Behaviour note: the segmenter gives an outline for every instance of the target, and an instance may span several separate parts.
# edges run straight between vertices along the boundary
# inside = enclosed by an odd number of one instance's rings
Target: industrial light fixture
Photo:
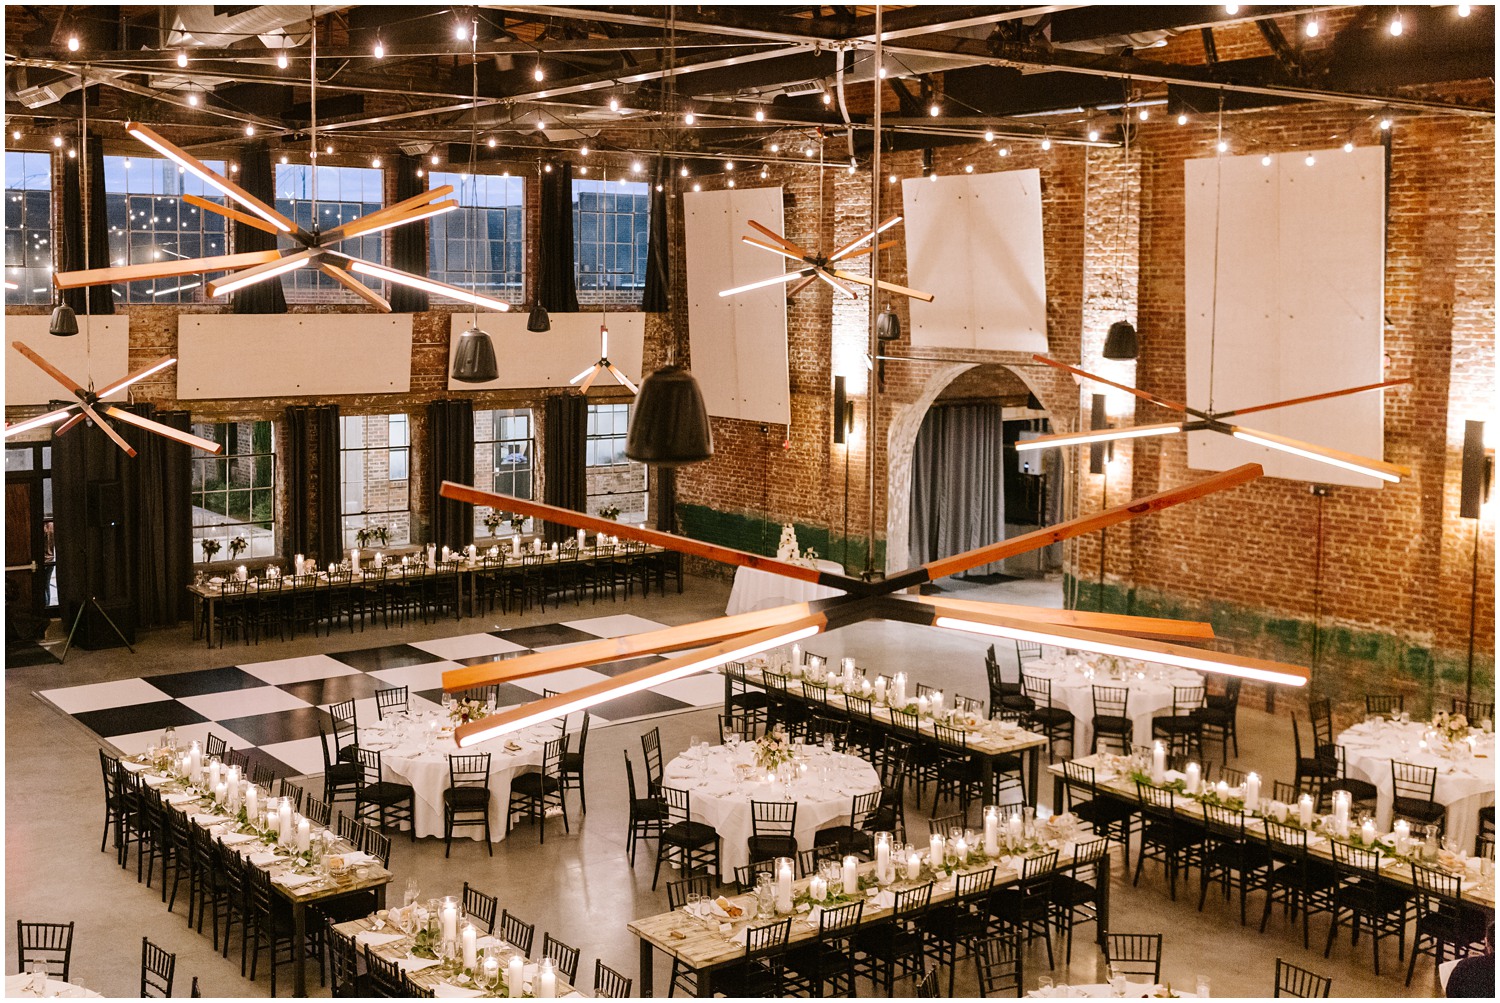
[[[472,326],[460,335],[451,372],[452,379],[466,383],[487,383],[498,378],[498,368],[493,344],[490,335],[476,326]]]
[[[1104,358],[1114,360],[1130,360],[1138,357],[1138,341],[1136,329],[1128,321],[1123,319],[1113,323],[1108,331],[1102,353]]]
[[[887,302],[876,319],[876,329],[878,341],[889,342],[899,340],[901,333],[901,326],[899,316],[895,313],[891,304]]]
[[[65,303],[60,303],[54,308],[49,325],[49,334],[54,336],[65,337],[77,335],[79,331],[75,310]]]
[[[649,375],[640,387],[627,434],[626,455],[630,460],[656,466],[675,467],[706,461],[714,456],[710,421],[698,382],[689,370],[671,362]]]

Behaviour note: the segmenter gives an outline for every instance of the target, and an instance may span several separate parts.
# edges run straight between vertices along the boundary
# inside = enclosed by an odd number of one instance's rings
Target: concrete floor
[[[34,689],[214,667],[235,662],[241,654],[207,650],[184,628],[143,635],[136,655],[120,650],[70,653],[66,665],[11,669],[5,673],[5,853],[6,971],[15,971],[14,919],[76,922],[73,976],[109,997],[137,995],[141,935],[178,954],[176,995],[185,996],[195,975],[206,997],[266,995],[269,984],[263,964],[258,984],[241,978],[234,951],[227,962],[212,950],[209,939],[186,929],[184,904],[168,916],[156,890],[143,887],[98,849],[102,824],[101,783],[94,737],[31,695]],[[570,804],[572,832],[551,821],[545,846],[523,825],[487,856],[481,844],[465,840],[445,860],[439,840],[394,841],[392,896],[412,881],[424,897],[458,893],[465,880],[499,897],[502,905],[544,931],[581,948],[580,982],[590,982],[595,957],[635,978],[638,946],[623,928],[629,919],[665,909],[665,892],[652,892],[650,851],[631,869],[625,857],[625,795],[620,751],[629,750],[639,769],[641,722],[592,731],[587,766],[591,811],[580,818],[576,798]],[[1196,894],[1169,901],[1160,873],[1149,865],[1136,889],[1115,869],[1113,926],[1117,931],[1166,932],[1164,979],[1189,990],[1200,973],[1211,977],[1215,996],[1270,996],[1277,956],[1332,977],[1334,996],[1440,995],[1430,960],[1424,960],[1409,991],[1393,944],[1383,947],[1381,978],[1372,977],[1367,940],[1352,950],[1345,936],[1329,959],[1302,949],[1297,931],[1274,914],[1265,936],[1238,927],[1237,912],[1212,896],[1203,914],[1196,911]],[[943,689],[983,697],[986,693],[982,655],[987,643],[979,637],[891,623],[867,623],[811,640],[810,650],[836,657],[848,654],[888,671],[903,669]],[[1239,763],[1270,777],[1291,779],[1293,759],[1287,720],[1242,708]],[[631,601],[629,611],[668,624],[721,615],[729,591],[726,583],[689,578],[685,593]],[[264,659],[342,650],[376,641],[394,643],[451,635],[451,624],[370,633],[354,643],[346,636],[262,643],[255,656]],[[1049,972],[1040,941],[1027,954],[1026,984],[1033,989],[1040,974],[1071,984],[1103,981],[1098,952],[1088,942],[1092,927],[1082,927],[1071,967]],[[1056,580],[962,588],[961,596],[1059,606]],[[685,747],[690,736],[715,734],[714,711],[704,710],[658,719],[668,758]],[[568,610],[507,617],[494,627],[552,622],[578,615]],[[975,992],[972,965],[960,963],[958,993]],[[1313,920],[1313,944],[1320,946],[1328,920]],[[907,812],[912,830],[924,830],[922,813]],[[658,959],[656,985],[666,987],[667,965]],[[465,620],[461,632],[493,628]]]

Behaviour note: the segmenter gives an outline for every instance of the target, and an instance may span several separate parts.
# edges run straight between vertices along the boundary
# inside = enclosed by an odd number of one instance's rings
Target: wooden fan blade
[[[1148,497],[1129,501],[1113,508],[1073,519],[1056,525],[928,563],[888,578],[886,584],[898,583],[896,587],[903,588],[932,581],[968,570],[974,567],[1032,551],[1048,545],[1108,527],[1214,493],[1242,485],[1261,476],[1263,472],[1261,465],[1252,463],[1203,478]]]
[[[135,449],[102,417],[87,402],[80,400],[78,405],[87,416],[120,448],[129,456],[133,458],[138,454]]]
[[[1214,424],[1210,426],[1213,430],[1223,432],[1241,440],[1327,463],[1394,483],[1412,474],[1409,467],[1332,448],[1242,426]]]
[[[852,298],[856,297],[854,290],[835,279],[827,272],[822,269],[818,269],[814,273],[816,277],[820,279],[837,291],[842,292]]]
[[[810,257],[807,251],[785,237],[754,220],[747,220],[748,225],[793,253],[801,260]]]
[[[769,279],[761,280],[744,285],[721,291],[717,294],[721,297],[726,297],[753,290],[790,282],[799,277],[807,277],[810,281],[816,270],[812,265],[803,269],[790,271]]]
[[[102,400],[139,381],[174,364],[177,360],[171,356],[165,356],[146,367],[108,385],[96,392],[96,397]]]
[[[1109,386],[1168,409],[1207,418],[1208,414],[1189,408],[1185,404],[1167,399],[1105,378],[1039,354],[1034,354],[1033,359],[1038,362],[1095,382]]]
[[[361,235],[370,235],[402,225],[458,209],[460,204],[455,200],[447,200],[424,206],[418,206],[395,213],[388,210],[382,210],[349,222],[321,236],[320,243],[326,246]]]
[[[13,435],[19,434],[39,428],[64,420],[78,406],[74,404],[27,419],[6,425],[4,429],[4,437],[8,438]]]
[[[900,221],[901,217],[897,215],[888,219],[877,228],[868,232],[834,251],[829,257],[830,262],[837,261],[850,256],[850,252]],[[894,241],[885,246],[894,245]]]
[[[888,249],[897,245],[900,242],[892,240],[870,247],[863,247],[845,254],[836,260],[846,261],[873,253],[876,251]]]
[[[391,306],[387,300],[369,287],[355,279],[346,271],[331,263],[324,261],[319,263],[319,270],[375,307],[382,312],[387,313],[391,312]]]
[[[809,286],[817,277],[815,272],[808,274],[790,287],[786,293],[786,297],[790,298],[796,295]]]
[[[126,123],[126,131],[135,138],[149,146],[264,219],[271,222],[284,232],[307,243],[309,236],[290,219],[237,184],[210,169],[200,160],[166,140],[147,126],[132,121]]]
[[[438,492],[443,497],[478,505],[492,506],[502,511],[518,512],[558,524],[633,540],[727,564],[750,568],[846,591],[866,591],[865,583],[857,579],[705,542],[602,518],[529,500],[479,490],[473,487],[445,481]]]
[[[142,417],[118,407],[108,406],[103,409],[103,413],[121,421],[179,443],[217,455],[222,452],[223,447],[220,443],[188,433],[156,421]]]
[[[905,296],[925,302],[932,302],[934,298],[933,294],[903,286],[883,281],[873,282],[867,277],[849,273],[834,269],[833,274],[843,279],[854,282],[867,287],[874,285],[882,290]]]
[[[281,232],[276,226],[254,215],[215,203],[205,198],[190,193],[182,196],[185,203],[222,216],[251,227],[268,233],[277,234]]]
[[[272,279],[317,260],[322,253],[319,248],[313,247],[278,256],[275,261],[234,272],[216,279],[208,283],[205,290],[210,298],[226,295],[244,287]]]
[[[460,726],[454,734],[459,747],[465,747],[612,699],[648,689],[766,649],[816,634],[826,627],[828,620],[825,614],[812,614],[793,621],[716,643],[704,649],[646,666],[569,691],[511,708]]]
[[[53,282],[55,287],[63,289],[166,278],[243,268],[273,262],[281,258],[281,253],[275,249],[216,256],[54,273]]]
[[[340,251],[333,251],[329,253],[348,263],[347,269],[352,273],[366,275],[385,281],[451,297],[464,302],[505,312],[513,309],[510,303],[465,288],[365,260]]]
[[[1368,392],[1412,383],[1411,378],[1402,378],[1369,385],[1349,388],[1313,395],[1227,411],[1214,413],[1213,418],[1219,419],[1292,406],[1322,400]]]
[[[58,369],[22,341],[14,341],[11,347],[40,368],[65,388],[77,395],[81,395],[86,392],[81,385]]]
[[[1105,633],[1155,640],[1182,641],[1188,642],[1213,640],[1216,636],[1211,623],[1062,609],[1053,609],[931,596],[905,595],[904,600],[932,607],[942,615],[966,616],[972,614],[984,614],[1025,619],[1042,624],[1090,629]]]
[[[86,416],[81,409],[55,429],[52,433],[54,437],[59,437],[65,434],[79,423],[85,420]]]
[[[328,244],[356,235],[350,228],[365,225],[378,225],[429,207],[429,204],[454,192],[453,185],[446,184],[425,191],[395,204],[378,209],[364,216],[329,230],[321,236],[321,243]]]
[[[457,692],[477,686],[519,680],[570,668],[578,668],[658,653],[705,646],[806,617],[814,611],[808,603],[800,603],[702,621],[643,633],[603,639],[496,661],[450,669],[443,673],[442,685],[447,692]]]
[[[608,370],[619,382],[633,393],[638,393],[638,386],[632,381],[615,366],[611,362],[607,367]]]
[[[600,365],[596,364],[589,372],[589,374],[579,387],[581,393],[586,394],[591,387],[596,381],[603,370]]]
[[[793,261],[802,262],[804,259],[784,249],[748,236],[741,236],[741,241],[748,244],[771,252],[782,256]]]

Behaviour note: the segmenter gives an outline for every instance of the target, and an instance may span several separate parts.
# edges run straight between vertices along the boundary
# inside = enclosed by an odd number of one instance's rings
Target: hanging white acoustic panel
[[[1199,158],[1186,162],[1186,239],[1185,254],[1187,402],[1194,407],[1222,411],[1383,381],[1384,153],[1379,146],[1314,152],[1309,167],[1307,150],[1273,156],[1268,167],[1259,156]],[[1373,392],[1247,415],[1242,422],[1249,427],[1376,459],[1383,458],[1383,392]],[[1196,469],[1221,470],[1258,461],[1272,477],[1364,487],[1381,487],[1379,479],[1215,433],[1189,435],[1189,465]]]
[[[127,375],[129,368],[128,337],[129,318],[124,315],[87,318],[79,313],[80,334],[67,337],[49,335],[50,315],[6,315],[4,324],[5,347],[5,405],[43,405],[55,400],[72,400],[71,395],[49,375],[9,346],[16,341],[24,343],[69,377],[85,386],[103,387]],[[124,401],[129,393],[126,389],[106,399],[112,401]]]
[[[721,291],[779,276],[795,263],[741,242],[741,235],[760,237],[747,223],[752,219],[777,232],[784,233],[782,190],[779,186],[684,194],[688,309],[692,370],[699,382],[710,415],[781,424],[790,424],[790,388],[787,345],[786,284],[777,284],[727,297],[718,296]]]
[[[903,187],[908,285],[935,295],[932,303],[910,300],[911,339],[914,346],[1047,353],[1045,261],[1043,254],[1041,181],[1039,171],[1030,170],[906,179]]]
[[[178,397],[183,400],[409,392],[411,382],[412,314],[318,314],[263,315],[183,314],[178,316]]]
[[[448,355],[449,390],[520,389],[568,386],[571,378],[600,358],[600,327],[606,325],[609,332],[608,356],[613,364],[638,386],[642,378],[645,314],[640,312],[612,312],[550,313],[551,330],[542,334],[527,331],[528,312],[514,311],[507,313],[477,313],[478,327],[492,336],[498,367],[498,379],[485,383],[464,383],[450,378],[459,336],[474,324],[477,315],[465,312],[451,315]],[[612,374],[604,373],[594,382],[596,387],[619,385]]]

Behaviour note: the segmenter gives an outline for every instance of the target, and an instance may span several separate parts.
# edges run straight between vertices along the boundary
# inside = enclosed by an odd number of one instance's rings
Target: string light
[[[1096,142],[1100,139],[1100,134],[1098,129],[1091,128],[1088,132],[1088,139],[1092,142]]]
[[[973,164],[966,164],[964,169],[966,173],[972,174],[974,170]]]
[[[999,151],[999,157],[1008,157],[1010,154],[1010,149],[1007,147],[1001,147]]]
[[[468,27],[463,22],[459,22],[455,27],[455,38],[459,41],[464,41],[468,40]]]
[[[992,129],[987,129],[984,134],[984,138],[986,142],[993,142],[995,138],[995,134]]]
[[[60,136],[54,136],[52,140],[53,147],[60,148],[63,146],[64,139]]]
[[[642,173],[644,168],[642,162],[638,161],[634,161],[632,164],[632,172],[637,174]]]
[[[286,154],[282,154],[279,158],[279,163],[283,165],[288,164],[288,157]]]
[[[70,35],[67,41],[67,47],[69,51],[76,52],[80,50],[80,41],[76,35]]]
[[[590,149],[587,145],[583,145],[580,149],[580,155],[585,157],[589,155]]]
[[[694,183],[691,189],[695,192],[701,192],[701,183]]]
[[[771,143],[769,148],[771,153],[778,153],[780,150],[780,143]]]
[[[832,104],[833,98],[831,94],[825,91],[822,95],[822,101],[826,106]]]
[[[735,169],[735,165],[733,161],[726,161],[724,166],[726,171],[732,171]]]
[[[185,68],[188,64],[188,57],[186,52],[179,50],[176,55],[176,63],[181,68]]]
[[[805,157],[809,158],[813,157],[815,152],[812,147],[808,147],[804,149],[804,153]]]
[[[1272,157],[1268,154],[1261,157],[1261,165],[1267,167],[1271,166],[1272,162]]]
[[[1138,119],[1143,122],[1149,120],[1149,109],[1143,107],[1138,110]]]
[[[663,192],[664,188],[661,183],[657,183],[655,187],[655,192]]]
[[[416,176],[420,178],[425,176],[425,170],[419,167],[416,171]]]
[[[288,57],[284,51],[279,51],[276,60],[278,68],[283,69],[288,69],[289,61]]]
[[[382,165],[382,159],[378,156],[374,156],[371,161],[371,167],[379,169]]]
[[[696,118],[693,112],[690,111],[685,113],[683,118],[685,124],[690,126],[694,124],[696,120]]]
[[[497,147],[497,140],[494,136],[487,138],[487,147],[493,149]]]
[[[547,174],[552,172],[552,163],[548,163],[544,165],[544,170]]]
[[[440,161],[438,154],[432,154],[430,157],[430,163],[434,166],[438,165]]]
[[[20,129],[16,129],[12,131],[12,136],[13,140],[19,140],[22,134]]]
[[[1352,153],[1355,149],[1355,144],[1351,141],[1346,141],[1343,146],[1344,153]]]
[[[67,155],[69,159],[76,159],[76,149],[72,148],[68,148]]]
[[[765,109],[757,108],[754,113],[754,117],[757,122],[763,122],[765,119]]]
[[[194,91],[190,91],[187,96],[187,103],[192,107],[196,107],[199,102],[198,94]]]
[[[1226,14],[1230,16],[1234,16],[1238,14],[1240,9],[1240,5],[1225,5]]]
[[[1311,38],[1319,37],[1320,29],[1320,24],[1318,20],[1314,18],[1309,18],[1305,24],[1304,31],[1306,37]]]
[[[685,165],[680,168],[679,173],[681,177],[689,177],[689,170]]]
[[[1383,131],[1388,131],[1392,126],[1392,119],[1388,116],[1383,116],[1379,122],[1379,128]]]
[[[935,182],[938,176],[936,172],[932,171],[927,175],[929,182]]]
[[[1049,151],[1052,147],[1052,141],[1048,138],[1044,137],[1041,143],[1041,149],[1044,151]]]
[[[847,170],[850,175],[855,174],[857,169],[857,165],[855,161],[851,160],[850,164],[848,166]]]
[[[617,97],[611,96],[609,103],[609,107],[611,111],[618,112],[620,109],[620,103]]]
[[[934,101],[929,107],[929,115],[932,117],[938,117],[941,112],[940,106]]]
[[[230,168],[231,173],[238,173],[239,167],[237,163],[231,163]]]
[[[1187,113],[1179,113],[1176,120],[1179,126],[1185,126],[1188,122],[1189,119]]]
[[[376,42],[374,43],[373,52],[375,59],[383,59],[385,54],[385,49],[382,40],[377,36]]]
[[[764,165],[763,166],[760,171],[759,177],[763,180],[768,179],[768,171]]]
[[[539,63],[535,68],[533,75],[535,81],[542,82],[545,78],[545,71]]]
[[[255,133],[255,128],[253,124],[247,124],[244,129],[244,132],[247,137],[252,137]]]
[[[735,188],[735,180],[732,178],[727,181],[727,187],[731,188]]]
[[[1225,140],[1222,139],[1217,142],[1216,147],[1217,151],[1222,154],[1228,152],[1229,148],[1229,143]]]
[[[588,173],[588,169],[587,165],[581,165],[579,169],[581,175],[586,176]]]
[[[334,153],[334,146],[330,143],[325,145],[325,153],[330,155]]]
[[[1404,31],[1404,24],[1399,10],[1392,19],[1389,25],[1389,33],[1393,36],[1401,36]]]
[[[1314,154],[1308,154],[1305,158],[1304,162],[1306,166],[1311,167],[1315,165],[1316,161]]]
[[[1459,17],[1466,18],[1470,15],[1471,10],[1471,6],[1467,4],[1459,4],[1457,7],[1457,13]]]

